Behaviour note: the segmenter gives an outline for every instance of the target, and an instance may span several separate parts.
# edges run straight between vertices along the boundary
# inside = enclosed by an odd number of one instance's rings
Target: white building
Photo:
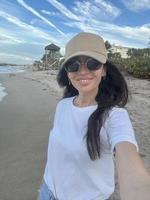
[[[128,47],[124,47],[115,45],[112,45],[110,49],[111,53],[120,53],[122,58],[128,58],[129,57],[127,53],[129,49]]]

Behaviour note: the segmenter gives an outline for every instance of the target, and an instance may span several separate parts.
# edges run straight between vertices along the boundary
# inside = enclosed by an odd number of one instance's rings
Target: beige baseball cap
[[[105,45],[103,38],[98,35],[92,33],[82,32],[75,36],[66,44],[65,51],[65,55],[64,60],[61,66],[63,67],[68,60],[76,56],[82,55],[86,56],[91,57],[99,61],[104,64],[105,62],[106,64],[107,57],[107,53]]]

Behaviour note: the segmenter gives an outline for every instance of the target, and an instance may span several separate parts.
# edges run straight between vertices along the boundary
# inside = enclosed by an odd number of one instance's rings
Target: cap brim
[[[104,64],[104,62],[105,64],[107,59],[105,55],[95,52],[91,51],[93,52],[87,51],[79,51],[81,52],[77,52],[71,55],[65,59],[61,65],[62,68],[66,63],[67,61],[74,57],[84,55],[82,56],[87,56],[95,59]]]

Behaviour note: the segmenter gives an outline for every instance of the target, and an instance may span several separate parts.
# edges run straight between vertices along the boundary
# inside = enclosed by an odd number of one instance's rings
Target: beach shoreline
[[[49,131],[52,126],[55,109],[57,103],[62,96],[62,89],[59,88],[57,84],[56,77],[57,71],[53,70],[43,71],[33,71],[29,69],[25,72],[16,74],[11,74],[0,75],[0,81],[5,88],[5,91],[8,93],[0,103],[0,157],[1,161],[0,170],[0,199],[24,200],[29,199],[36,199],[39,187],[42,177],[46,160],[46,156],[49,133]],[[125,75],[130,92],[129,101],[126,107],[128,111],[134,128],[137,141],[138,141],[140,153],[148,168],[150,169],[150,119],[150,81],[148,80],[137,79],[127,75]],[[118,200],[118,188],[111,199],[114,200]]]
[[[38,81],[39,77],[35,80],[31,78],[32,72],[26,72],[24,73],[12,74],[8,74],[0,75],[0,81],[5,88],[7,94],[0,103],[0,158],[1,162],[0,167],[0,199],[22,200],[31,199],[36,199],[38,194],[38,190],[40,186],[44,170],[46,160],[49,131],[52,127],[54,114],[56,105],[59,99],[59,94],[52,90],[44,83],[42,83],[42,80]]]

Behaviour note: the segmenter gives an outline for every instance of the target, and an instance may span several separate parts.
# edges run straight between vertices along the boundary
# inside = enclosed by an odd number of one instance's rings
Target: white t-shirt
[[[133,129],[128,115],[127,111],[123,108],[114,107],[109,113],[109,115],[105,123],[101,129],[100,134],[101,145],[100,149],[101,155],[100,159],[93,161],[91,160],[87,151],[86,143],[85,138],[83,141],[83,137],[86,133],[87,129],[87,123],[89,116],[97,109],[97,105],[85,107],[78,107],[73,104],[74,97],[69,97],[71,98],[66,98],[60,101],[57,106],[54,120],[54,124],[53,128],[50,133],[48,149],[48,155],[47,162],[44,175],[44,179],[48,187],[59,200],[104,200],[110,197],[110,196],[114,191],[115,184],[114,181],[114,171],[113,150],[116,144],[121,141],[127,141],[135,144],[138,150],[137,142],[136,142]]]

